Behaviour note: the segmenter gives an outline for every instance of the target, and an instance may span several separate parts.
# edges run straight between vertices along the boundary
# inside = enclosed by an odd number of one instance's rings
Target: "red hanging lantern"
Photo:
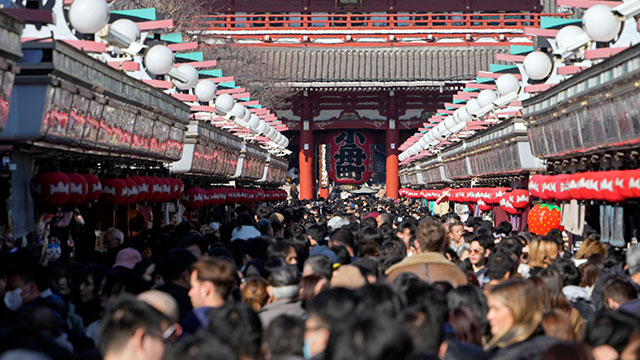
[[[525,209],[529,207],[530,203],[530,195],[528,190],[522,189],[516,189],[511,192],[509,196],[512,200],[513,206],[517,209]]]
[[[33,177],[31,183],[31,192],[35,202],[48,207],[57,208],[61,207],[69,201],[70,195],[70,186],[71,182],[68,176],[61,172],[49,172],[37,174]]]
[[[546,200],[555,199],[558,190],[557,183],[555,180],[555,176],[545,176],[545,177],[542,183],[543,198],[541,199]]]
[[[150,195],[150,188],[147,182],[146,181],[145,177],[136,175],[132,176],[128,177],[136,183],[138,192],[137,201],[138,202],[140,202],[147,201]]]
[[[222,205],[226,203],[228,194],[226,190],[221,188],[219,190],[218,188],[219,198],[218,205]]]
[[[122,180],[125,182],[126,186],[127,194],[125,199],[122,204],[127,206],[135,204],[138,200],[138,186],[137,182],[130,178],[126,178]]]
[[[569,195],[571,199],[580,200],[584,200],[581,190],[582,186],[584,186],[585,181],[583,177],[584,173],[576,173],[571,175],[570,174],[569,185]]]
[[[258,202],[260,202],[264,201],[264,195],[265,197],[264,190],[262,189],[256,189],[257,199]]]
[[[528,184],[528,188],[531,195],[537,198],[543,199],[544,195],[544,192],[542,188],[542,185],[545,179],[545,175],[533,175],[529,180]]]
[[[624,182],[624,173],[621,171],[607,171],[599,174],[598,179],[600,183],[599,186],[603,200],[609,202],[621,202],[627,199],[623,194],[625,185]]]
[[[567,201],[571,199],[570,191],[570,187],[569,187],[572,176],[568,174],[561,174],[554,176],[554,181],[556,184],[556,188],[555,199],[561,201]]]
[[[184,191],[184,183],[179,179],[169,178],[169,182],[171,182],[171,195],[170,200],[177,200],[181,198]]]
[[[489,198],[485,200],[486,203],[490,205],[498,205],[500,204],[500,200],[505,193],[511,189],[502,187],[497,187],[499,188],[493,188],[488,191],[490,196],[489,197]]]
[[[76,173],[70,173],[65,175],[67,175],[70,181],[70,194],[69,199],[67,204],[74,206],[77,206],[83,203],[86,199],[89,191],[89,187],[87,181],[83,175]]]
[[[491,211],[493,208],[493,206],[487,204],[484,199],[479,199],[477,203],[478,206],[481,211]]]
[[[227,188],[227,203],[232,204],[238,203],[239,197],[239,193],[237,189],[233,188]]]
[[[102,179],[102,192],[99,199],[102,203],[113,206],[117,206],[123,204],[128,193],[126,184],[124,180],[115,178]]]
[[[626,170],[621,172],[624,174],[622,176],[624,180],[623,185],[625,186],[621,190],[623,196],[627,198],[635,198],[640,197],[640,170]]]
[[[197,208],[201,206],[204,202],[205,191],[200,188],[189,188],[185,190],[181,200],[183,205],[187,208]]]
[[[102,184],[100,180],[96,175],[90,174],[83,174],[82,176],[84,177],[87,183],[88,187],[88,192],[85,201],[90,202],[97,200],[100,196],[102,191]]]
[[[599,177],[598,173],[594,172],[587,172],[582,175],[582,179],[585,181],[581,181],[579,185],[581,195],[584,200],[603,200],[602,195],[600,192],[600,185],[598,177]]]
[[[162,200],[163,194],[163,185],[159,178],[157,177],[147,177],[151,183],[150,186],[150,193],[148,201],[154,202],[158,202]]]
[[[520,210],[515,207],[514,202],[515,199],[511,193],[505,193],[500,199],[500,205],[503,210],[508,213],[514,215],[519,215],[523,213]]]

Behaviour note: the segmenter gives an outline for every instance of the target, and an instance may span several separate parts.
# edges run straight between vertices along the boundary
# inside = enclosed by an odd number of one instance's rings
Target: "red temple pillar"
[[[313,172],[314,143],[312,126],[313,122],[307,91],[304,91],[302,101],[303,105],[301,122],[302,120],[302,127],[300,133],[299,167],[300,173],[300,199],[314,199],[314,179]]]
[[[387,124],[385,137],[386,139],[386,195],[388,198],[397,199],[399,195],[399,175],[398,152],[399,133],[396,106],[396,102],[393,89],[389,94]]]

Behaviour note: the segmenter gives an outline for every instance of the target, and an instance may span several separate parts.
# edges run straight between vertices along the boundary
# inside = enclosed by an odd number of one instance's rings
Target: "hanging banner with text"
[[[329,133],[327,137],[328,149],[328,154],[327,165],[329,177],[334,181],[340,184],[362,184],[371,178],[374,169],[375,151],[375,142],[371,133],[362,131],[344,130]]]

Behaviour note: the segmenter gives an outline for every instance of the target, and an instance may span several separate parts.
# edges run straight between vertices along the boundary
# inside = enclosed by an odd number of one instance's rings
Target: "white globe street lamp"
[[[523,63],[524,71],[528,77],[534,80],[542,80],[548,77],[552,70],[553,66],[551,59],[545,53],[536,50],[528,54],[525,58]]]
[[[234,104],[234,100],[232,96],[228,94],[221,94],[216,98],[215,103],[216,113],[223,116],[228,114],[233,108]]]
[[[79,32],[85,34],[92,34],[98,32],[108,24],[109,16],[110,15],[107,3],[103,0],[75,0],[70,6],[68,15],[71,25]]]
[[[178,66],[176,70],[185,76],[186,81],[182,81],[174,78],[173,82],[176,87],[181,90],[188,90],[194,87],[197,83],[199,75],[197,70],[194,66],[187,64],[183,64]]]
[[[502,96],[518,91],[520,86],[519,80],[512,74],[502,74],[496,81],[496,85],[498,93]]]
[[[619,32],[621,27],[621,22],[609,6],[602,4],[592,5],[584,14],[582,21],[586,33],[592,40],[600,42],[609,42],[615,39]]]
[[[197,97],[200,102],[205,102],[207,103],[215,98],[216,90],[217,92],[217,87],[215,83],[211,80],[205,79],[206,80],[199,81],[196,85],[195,89],[195,93]]]

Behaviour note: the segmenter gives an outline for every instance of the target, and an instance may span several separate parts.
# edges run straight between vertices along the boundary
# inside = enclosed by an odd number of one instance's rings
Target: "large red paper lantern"
[[[485,201],[487,204],[492,205],[498,205],[500,204],[500,200],[505,193],[509,190],[511,189],[503,187],[497,187],[499,188],[494,188],[488,189],[489,196]]]
[[[70,186],[71,182],[68,176],[61,172],[48,172],[46,173],[41,173],[33,177],[31,183],[31,192],[35,202],[48,207],[58,208],[64,205],[69,201],[70,195]]]
[[[627,170],[623,172],[624,184],[624,189],[621,190],[623,195],[627,198],[636,198],[640,197],[640,170]]]
[[[137,185],[138,194],[137,199],[138,203],[139,202],[147,201],[149,197],[150,193],[150,187],[146,180],[144,176],[133,175],[135,176],[130,176],[129,179],[133,180]]]
[[[77,206],[81,204],[86,201],[87,195],[89,191],[89,187],[87,181],[83,175],[76,173],[70,173],[65,175],[67,175],[70,181],[70,194],[68,204],[73,206]]]
[[[529,207],[530,203],[530,195],[528,191],[523,189],[516,189],[509,193],[510,200],[513,204],[516,209],[525,209]]]
[[[126,184],[124,180],[115,178],[102,179],[102,192],[99,199],[102,203],[113,206],[122,205],[128,193]]]
[[[137,182],[130,178],[126,178],[122,180],[125,182],[127,191],[126,197],[122,204],[123,205],[127,206],[135,204],[138,200],[138,186]]]
[[[625,180],[623,171],[607,171],[599,174],[598,179],[600,183],[599,186],[603,200],[609,202],[621,202],[627,199],[623,194],[625,186]]]
[[[168,179],[171,184],[171,193],[170,200],[176,200],[180,199],[184,190],[184,185],[182,181],[178,179],[172,178],[168,178]]]
[[[338,184],[361,184],[369,180],[374,171],[375,159],[375,139],[372,132],[368,131],[354,130],[341,130],[330,132],[326,135],[327,145],[327,172],[329,177]]]
[[[560,225],[561,221],[561,212],[558,206],[547,204],[537,204],[529,211],[528,220],[529,231],[534,234],[545,236],[550,230],[555,229],[563,230],[563,227]]]
[[[200,188],[189,188],[185,190],[181,200],[183,205],[188,208],[197,208],[203,205],[205,198],[205,191]]]
[[[545,179],[545,175],[533,175],[529,180],[528,184],[528,188],[531,195],[537,198],[541,198],[541,199],[545,196],[542,187],[542,185]]]
[[[160,178],[160,180],[162,184],[162,195],[161,200],[162,202],[166,202],[170,200],[171,199],[172,189],[172,185],[171,181],[167,178]]]
[[[90,174],[83,174],[82,176],[84,177],[87,183],[88,187],[88,192],[85,201],[89,202],[97,200],[100,196],[102,191],[102,184],[100,180],[96,175]]]
[[[147,201],[156,202],[162,201],[161,200],[163,196],[163,184],[158,177],[152,177],[146,176],[145,178],[150,184],[150,192]]]
[[[569,187],[572,176],[568,174],[555,175],[553,180],[556,184],[555,199],[561,201],[566,201],[571,200],[570,189]]]
[[[555,199],[558,191],[558,184],[556,180],[555,176],[545,176],[542,182],[542,194],[543,192],[541,199],[546,200]]]
[[[569,195],[571,199],[580,200],[584,199],[581,192],[581,186],[583,186],[585,181],[582,173],[575,173],[570,176],[569,183]]]
[[[514,215],[518,215],[522,214],[522,211],[516,208],[514,204],[515,199],[511,193],[505,193],[500,199],[500,205],[503,210],[508,213]]]
[[[481,211],[491,211],[493,208],[493,206],[487,204],[484,199],[479,199],[477,203],[478,206]]]
[[[581,182],[579,186],[581,195],[583,199],[588,200],[601,200],[603,199],[602,195],[600,191],[600,184],[599,179],[600,175],[596,172],[587,172],[582,175],[584,182]]]

